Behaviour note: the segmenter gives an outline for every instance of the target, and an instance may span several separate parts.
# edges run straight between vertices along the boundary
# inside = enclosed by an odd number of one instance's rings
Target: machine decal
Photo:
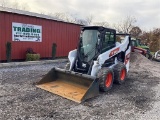
[[[118,53],[118,52],[120,49],[121,48],[118,48],[114,49],[114,50],[110,52],[109,57],[113,56]]]
[[[127,64],[130,58],[130,53],[128,53],[125,58],[125,66]]]

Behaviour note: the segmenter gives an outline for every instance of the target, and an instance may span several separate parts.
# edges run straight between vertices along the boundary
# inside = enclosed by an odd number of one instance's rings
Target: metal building
[[[58,57],[67,56],[69,51],[76,48],[77,43],[80,31],[80,25],[66,22],[63,21],[55,18],[40,14],[25,11],[12,9],[10,8],[6,8],[0,7],[0,61],[6,60],[6,49],[5,45],[7,41],[10,41],[12,45],[12,55],[11,59],[14,60],[21,59],[25,59],[26,53],[27,48],[32,48],[35,52],[40,54],[41,58],[49,58],[51,57],[52,47],[52,43],[56,43],[57,45],[57,52],[56,57]]]

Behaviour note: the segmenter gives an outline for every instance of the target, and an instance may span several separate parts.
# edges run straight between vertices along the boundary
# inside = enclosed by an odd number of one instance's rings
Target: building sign
[[[13,22],[12,25],[12,40],[15,41],[25,41],[38,42],[42,42],[42,26],[35,25],[29,24],[17,23]]]

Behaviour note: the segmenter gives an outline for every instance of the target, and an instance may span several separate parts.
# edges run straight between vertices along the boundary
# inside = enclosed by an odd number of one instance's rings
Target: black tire
[[[110,90],[113,84],[114,76],[113,70],[109,68],[105,67],[103,67],[98,73],[98,77],[100,81],[99,87],[100,89],[100,91],[106,92],[107,90],[108,92],[109,88]]]
[[[151,54],[147,52],[145,56],[146,58],[151,59],[152,57],[152,55]]]
[[[69,70],[70,68],[70,63],[68,62],[65,66],[65,70]]]
[[[114,82],[118,84],[123,84],[125,81],[127,74],[126,66],[122,63],[118,63],[118,64],[114,66],[113,71],[114,69]]]

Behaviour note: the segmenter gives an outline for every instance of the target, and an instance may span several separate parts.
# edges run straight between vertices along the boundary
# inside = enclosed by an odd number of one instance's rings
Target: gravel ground
[[[35,120],[48,120],[52,119],[56,120],[71,119],[88,120],[88,119],[92,120],[96,119],[104,120],[108,119],[113,120],[159,120],[160,116],[160,90],[159,92],[160,84],[160,63],[150,61],[142,56],[134,53],[131,57],[131,61],[130,70],[126,82],[122,85],[118,85],[114,84],[113,88],[108,92],[102,93],[97,97],[88,100],[80,104],[74,102],[35,87],[35,82],[39,81],[54,65],[61,68],[66,64],[65,62],[61,63],[47,64],[39,65],[25,66],[6,68],[0,68],[0,120]]]

